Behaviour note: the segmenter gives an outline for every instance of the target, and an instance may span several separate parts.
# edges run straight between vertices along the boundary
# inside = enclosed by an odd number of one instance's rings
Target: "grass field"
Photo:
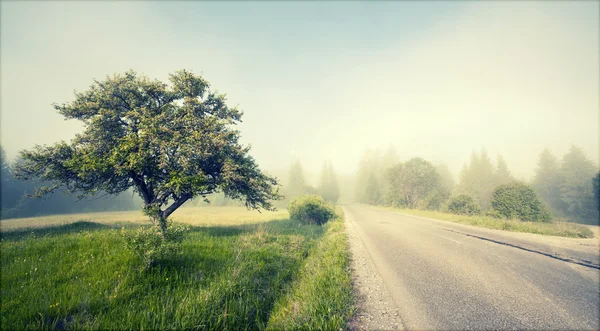
[[[554,222],[550,223],[534,222],[527,222],[516,220],[510,220],[500,219],[484,216],[477,216],[457,215],[435,211],[391,208],[387,207],[379,207],[385,209],[413,215],[433,218],[437,219],[487,228],[518,232],[522,232],[556,236],[579,238],[593,238],[594,234],[587,226],[569,222]]]
[[[261,214],[236,207],[183,208],[174,215],[174,220],[192,225],[186,235],[180,255],[147,270],[141,269],[141,262],[135,254],[125,249],[121,231],[131,231],[145,219],[140,213],[105,213],[55,216],[43,218],[2,221],[1,256],[1,290],[0,329],[124,329],[217,329],[222,330],[255,329],[342,329],[352,313],[352,300],[345,235],[341,218],[322,227],[303,225],[288,219],[285,211]]]

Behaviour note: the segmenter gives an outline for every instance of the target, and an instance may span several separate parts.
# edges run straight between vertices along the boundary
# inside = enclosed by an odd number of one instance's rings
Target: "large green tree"
[[[23,179],[40,178],[53,184],[42,188],[36,192],[44,195],[62,187],[83,197],[103,191],[114,195],[133,187],[142,198],[145,211],[164,238],[167,228],[167,218],[184,203],[196,196],[204,197],[219,190],[231,198],[243,200],[248,208],[274,209],[269,200],[281,198],[276,190],[277,180],[262,173],[249,153],[249,148],[239,143],[240,133],[232,127],[241,121],[242,111],[226,105],[225,95],[211,91],[207,81],[189,71],[181,70],[169,75],[170,84],[147,78],[132,71],[107,77],[104,81],[95,81],[86,92],[75,92],[75,100],[64,104],[54,104],[54,108],[66,118],[80,120],[86,129],[69,143],[62,141],[51,146],[40,146],[20,152],[24,162],[16,168],[16,175]]]

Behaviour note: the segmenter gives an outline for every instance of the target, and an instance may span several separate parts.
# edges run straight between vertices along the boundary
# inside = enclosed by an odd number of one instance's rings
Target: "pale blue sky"
[[[415,155],[446,164],[456,173],[474,150],[485,146],[492,157],[501,152],[517,176],[530,176],[538,153],[547,146],[560,155],[573,143],[582,147],[592,159],[598,160],[599,98],[598,2],[437,1],[327,2],[128,2],[98,1],[76,2],[1,2],[0,57],[0,139],[10,158],[25,148],[71,138],[81,127],[75,122],[66,122],[51,108],[51,103],[73,100],[73,89],[83,90],[96,78],[131,69],[162,79],[175,70],[186,68],[203,74],[217,90],[227,93],[231,104],[237,104],[246,112],[241,127],[244,142],[253,144],[252,153],[263,167],[274,171],[285,170],[294,158],[299,158],[308,170],[317,171],[325,159],[331,159],[338,172],[352,174],[365,148],[386,148],[392,142],[404,160]]]

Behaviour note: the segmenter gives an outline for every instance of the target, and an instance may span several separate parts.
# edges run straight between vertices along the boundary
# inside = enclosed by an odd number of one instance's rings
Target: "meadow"
[[[289,218],[286,211],[260,213],[239,207],[204,207],[200,208],[182,208],[172,215],[174,221],[190,225],[178,254],[148,269],[143,268],[139,257],[125,248],[122,233],[148,224],[143,215],[137,212],[99,213],[54,216],[2,221],[1,241],[1,329],[236,329],[343,329],[353,312],[346,237],[342,216],[322,226],[301,224]]]
[[[458,215],[437,211],[410,209],[402,209],[386,207],[379,207],[384,209],[396,211],[403,213],[458,223],[493,229],[503,230],[515,232],[521,232],[555,236],[577,238],[593,238],[594,234],[589,226],[563,221],[556,220],[552,222],[531,222],[509,219],[501,219],[480,215]]]

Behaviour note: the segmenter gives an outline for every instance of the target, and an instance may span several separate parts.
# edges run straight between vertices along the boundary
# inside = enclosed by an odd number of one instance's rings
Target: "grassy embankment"
[[[538,222],[527,222],[516,220],[511,220],[501,219],[485,216],[476,216],[458,215],[436,211],[405,209],[401,209],[386,207],[381,207],[385,209],[413,215],[432,218],[440,220],[448,221],[487,228],[518,232],[532,233],[546,235],[577,238],[593,238],[594,236],[591,230],[585,226],[570,222],[564,222],[558,221],[546,223]]]
[[[139,258],[124,248],[121,230],[132,231],[144,219],[142,215],[121,213],[121,218],[104,213],[87,215],[86,220],[48,227],[18,228],[14,220],[4,220],[1,243],[1,290],[0,329],[52,329],[56,328],[123,329],[244,329],[343,328],[352,312],[351,293],[345,235],[342,220],[333,221],[322,227],[303,225],[289,219],[285,211],[258,214],[241,208],[209,208],[183,209],[175,214],[174,219],[192,225],[184,240],[181,255],[148,270],[142,270]],[[22,224],[28,226],[60,222],[59,217],[24,220]]]

